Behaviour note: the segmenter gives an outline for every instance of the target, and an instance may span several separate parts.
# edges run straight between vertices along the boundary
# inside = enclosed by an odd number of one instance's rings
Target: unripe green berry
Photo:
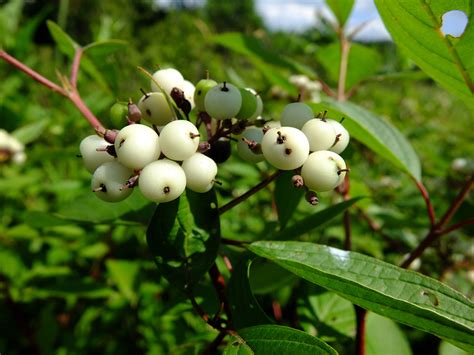
[[[287,126],[302,129],[303,125],[314,117],[313,111],[309,106],[304,103],[299,102],[289,103],[291,104],[286,105],[282,112],[280,121],[282,126]]]
[[[128,106],[126,102],[116,102],[115,104],[111,106],[109,113],[110,118],[113,126],[115,127],[119,127],[123,126],[124,122],[126,122],[126,118],[128,113]]]
[[[133,174],[132,170],[125,167],[116,161],[110,161],[112,162],[107,162],[99,166],[95,171],[92,177],[91,186],[92,190],[97,197],[107,202],[118,202],[123,200],[129,196],[133,191],[133,189],[127,188],[123,188],[124,185]]]
[[[263,111],[263,102],[261,96],[253,89],[248,88],[247,90],[248,90],[254,94],[256,98],[257,102],[257,106],[256,109],[249,119],[249,120],[253,120],[256,119],[261,116],[261,115]]]
[[[335,143],[336,139],[336,133],[332,124],[325,120],[317,118],[314,118],[305,123],[302,129],[301,129],[308,139],[310,146],[311,151],[327,150]]]
[[[209,90],[217,85],[217,82],[211,79],[201,79],[197,84],[195,88],[194,95],[194,103],[196,107],[200,112],[204,112],[205,110],[204,102],[205,98],[206,95]]]
[[[186,176],[186,186],[191,190],[200,193],[204,193],[212,189],[215,182],[215,177],[217,173],[217,165],[212,159],[201,153],[196,153],[182,162],[182,167]]]
[[[184,79],[181,73],[177,70],[172,68],[166,69],[161,69],[157,71],[153,74],[153,80],[151,80],[151,87],[152,91],[157,92],[161,91],[159,87],[155,84],[157,83],[165,93],[169,95],[174,87],[182,88],[183,83]]]
[[[141,112],[143,118],[150,123],[158,126],[162,126],[175,119],[175,114],[169,106],[163,93],[159,92],[151,92],[143,96],[139,101],[137,105]]]
[[[250,91],[247,89],[239,89],[240,93],[242,97],[242,101],[241,106],[239,111],[235,117],[242,120],[250,119],[255,112],[257,108],[257,99],[255,95]]]
[[[105,151],[105,148],[110,145],[110,144],[100,137],[96,135],[90,135],[83,139],[80,144],[80,152],[85,166],[88,171],[92,173],[101,165],[107,162],[112,161],[115,159],[112,155]]]
[[[337,187],[343,182],[346,172],[346,165],[343,159],[335,152],[322,150],[311,153],[302,167],[301,172],[305,185],[310,189],[319,192],[329,191]]]
[[[173,161],[166,159],[162,159],[153,162],[144,167],[140,173],[139,180],[139,189],[146,198],[154,202],[161,203],[172,201],[180,196],[186,188],[186,177],[184,172],[180,165]]]
[[[168,158],[173,160],[180,161],[187,159],[197,151],[199,144],[199,132],[195,125],[189,121],[183,120],[177,120],[171,122],[164,126],[160,133],[160,145],[162,153]]]
[[[241,108],[242,100],[242,96],[238,88],[231,84],[224,82],[210,89],[206,95],[204,103],[205,111],[212,117],[219,120],[235,117]]]
[[[303,165],[307,158],[309,153],[309,144],[307,138],[300,130],[292,127],[271,128],[265,133],[261,144],[263,155],[268,162],[275,167],[282,170],[293,170]]]
[[[253,163],[256,163],[264,160],[264,157],[262,153],[257,151],[254,149],[252,150],[249,146],[242,138],[252,141],[256,142],[257,144],[261,144],[264,135],[262,129],[255,127],[247,127],[243,132],[239,138],[240,138],[237,144],[237,151],[240,157],[246,161]]]
[[[118,161],[126,167],[137,170],[141,169],[146,165],[153,161],[158,159],[161,153],[159,139],[157,133],[150,127],[140,124],[132,124],[121,129],[116,138],[114,143]]]

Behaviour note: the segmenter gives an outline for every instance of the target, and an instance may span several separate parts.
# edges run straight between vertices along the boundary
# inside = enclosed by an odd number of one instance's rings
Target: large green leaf
[[[136,305],[137,300],[136,287],[136,282],[139,270],[140,270],[140,265],[137,261],[121,260],[110,259],[106,261],[106,266],[110,276],[120,291],[129,301],[132,305]]]
[[[351,12],[352,8],[354,4],[354,0],[326,0],[327,5],[328,5],[336,17],[341,27],[343,27],[347,20]]]
[[[302,234],[307,233],[316,228],[328,222],[333,218],[343,212],[363,197],[356,197],[349,200],[341,202],[337,204],[331,206],[321,211],[319,211],[307,217],[284,229],[269,237],[274,240],[289,240],[294,239]]]
[[[286,355],[292,355],[296,354],[300,355],[333,354],[338,354],[334,349],[319,339],[299,330],[283,326],[271,325],[263,325],[243,329],[239,331],[237,339],[229,344],[225,351],[225,354],[249,354],[268,355],[273,354]]]
[[[474,350],[474,304],[461,294],[436,280],[412,271],[406,270],[368,256],[357,253],[305,242],[254,242],[248,248],[258,255],[269,259],[304,279],[333,291],[352,302],[362,307],[395,320],[455,342],[467,350]]]
[[[233,316],[233,326],[237,329],[263,324],[269,324],[273,323],[264,312],[256,300],[250,287],[249,278],[249,274],[252,261],[249,257],[249,255],[244,255],[235,266],[234,271],[230,280],[228,288],[228,297]],[[254,258],[256,257],[249,253],[247,253]]]
[[[202,194],[187,190],[176,200],[158,205],[147,231],[147,242],[160,272],[168,281],[177,287],[184,288],[197,282],[209,269],[215,260],[220,240],[220,227],[216,196],[214,190]]]
[[[419,159],[413,148],[403,135],[392,125],[380,117],[358,105],[348,102],[340,102],[326,98],[323,103],[310,105],[317,111],[328,110],[328,117],[345,117],[344,125],[355,139],[359,141],[378,154],[392,163],[403,171],[407,173],[417,180],[421,180],[421,167]]]
[[[456,94],[465,99],[470,103],[474,105],[474,45],[473,2],[464,0],[434,0],[430,1],[424,0],[375,0],[379,12],[387,28],[397,45],[403,48],[421,69],[446,88]],[[459,10],[464,12],[469,19],[467,26],[461,37],[457,38],[448,35],[446,37],[441,30],[442,22],[442,16],[447,12],[453,10]]]

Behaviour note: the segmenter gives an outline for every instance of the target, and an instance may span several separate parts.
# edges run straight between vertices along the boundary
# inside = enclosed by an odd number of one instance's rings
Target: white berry
[[[94,173],[98,166],[99,166],[106,162],[113,161],[114,157],[104,150],[110,144],[102,138],[96,135],[90,135],[85,138],[81,141],[79,149],[86,169],[91,173]],[[96,150],[99,149],[99,151]]]
[[[237,144],[237,151],[240,157],[246,161],[253,163],[259,162],[265,159],[261,152],[257,152],[254,150],[250,149],[249,145],[240,138],[244,138],[250,141],[253,141],[259,144],[261,144],[264,135],[262,129],[255,127],[247,127],[242,133]]]
[[[333,127],[335,131],[336,135],[336,143],[332,146],[328,149],[338,154],[340,154],[344,151],[348,144],[350,139],[350,137],[349,133],[345,127],[339,122],[331,119],[327,119],[327,123],[328,121]]]
[[[168,158],[173,160],[180,161],[187,159],[196,152],[199,144],[199,132],[195,125],[189,121],[183,120],[177,120],[171,122],[164,126],[160,133],[160,146],[163,154]]]
[[[165,125],[167,123],[175,119],[175,115],[168,103],[163,93],[159,92],[151,92],[143,96],[139,101],[137,105],[141,112],[143,118],[150,123],[159,126]]]
[[[294,127],[302,130],[303,125],[314,117],[312,109],[308,105],[299,102],[289,103],[291,104],[286,105],[281,114],[281,125],[284,126]]]
[[[263,137],[261,145],[263,154],[266,160],[275,167],[282,170],[292,170],[298,168],[305,162],[309,154],[309,144],[307,138],[300,130],[293,127],[281,127],[279,128],[273,128],[268,130]]]
[[[167,159],[162,159],[153,162],[144,167],[140,173],[138,185],[141,192],[146,198],[154,202],[160,203],[172,201],[180,196],[186,188],[186,177],[184,172],[178,163]]]
[[[153,80],[151,80],[151,87],[152,91],[156,92],[160,92],[160,87],[165,93],[169,95],[174,87],[181,88],[183,84],[184,80],[183,76],[178,70],[171,68],[167,69],[161,69],[157,71],[153,74]],[[157,83],[159,87],[156,84]]]
[[[238,88],[231,84],[225,82],[215,86],[208,91],[205,97],[204,105],[207,113],[212,117],[219,120],[235,117],[241,108],[242,100],[241,94]]]
[[[301,171],[301,176],[303,177],[304,183],[309,189],[319,192],[329,191],[337,187],[343,182],[346,172],[346,165],[343,159],[335,152],[323,150],[311,153],[306,161],[303,165]]]
[[[331,124],[326,120],[315,118],[305,123],[301,130],[306,136],[309,142],[311,151],[328,150],[335,143],[336,139],[336,133],[332,124]]]
[[[200,193],[204,193],[208,191],[213,187],[218,168],[214,160],[201,153],[196,153],[182,162],[182,167],[186,176],[186,186],[191,190]]]
[[[115,140],[115,148],[118,160],[122,165],[135,170],[141,169],[146,165],[153,161],[158,159],[161,153],[158,135],[152,128],[141,124],[132,124],[121,129]]]
[[[99,166],[95,171],[92,177],[91,187],[97,197],[108,202],[118,202],[123,200],[129,196],[134,190],[130,188],[123,188],[128,179],[133,175],[133,171],[125,167],[116,161],[110,161],[112,162],[107,162]]]

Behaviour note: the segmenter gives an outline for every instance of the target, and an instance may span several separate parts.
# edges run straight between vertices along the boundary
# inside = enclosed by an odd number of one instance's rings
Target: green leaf
[[[292,273],[291,273],[277,265],[264,259],[258,258],[252,262],[249,274],[250,289],[255,294],[266,294],[278,291],[279,290],[286,286],[292,285],[299,279]]]
[[[136,305],[137,301],[137,295],[135,291],[137,278],[140,268],[140,264],[136,261],[120,260],[116,260],[110,259],[106,261],[106,266],[110,276],[117,286],[120,291],[129,301],[132,305]]]
[[[465,351],[446,341],[442,341],[440,344],[439,349],[439,355],[470,355]]]
[[[121,40],[110,39],[110,40],[100,41],[89,44],[83,48],[84,52],[85,53],[92,58],[96,59],[97,58],[102,58],[115,52],[124,49],[124,47],[128,46],[128,42]]]
[[[304,330],[311,334],[315,334],[323,340],[328,342],[335,341],[341,343],[355,337],[355,316],[354,307],[352,303],[332,292],[312,284],[304,284],[304,292],[303,296],[298,298],[298,318]]]
[[[288,222],[294,213],[300,201],[304,195],[304,189],[298,189],[293,186],[292,180],[293,172],[285,172],[276,179],[274,193],[274,197],[277,210],[279,223],[282,229],[286,226]]]
[[[273,323],[264,312],[256,300],[250,287],[249,279],[249,275],[252,262],[248,257],[248,255],[244,255],[236,265],[228,286],[228,297],[233,316],[233,325],[237,330],[247,327],[263,324],[268,324]]]
[[[62,205],[56,215],[61,218],[80,222],[95,223],[102,223],[121,219],[125,221],[147,221],[152,217],[154,206],[139,193],[135,191],[130,197],[123,201],[112,204],[105,202],[97,198],[93,193],[89,193],[76,199],[74,202]]]
[[[328,110],[328,117],[345,117],[344,125],[353,137],[365,145],[379,155],[389,161],[397,167],[411,176],[418,181],[421,179],[421,167],[419,159],[414,149],[402,134],[392,125],[380,117],[358,105],[348,102],[340,102],[330,99],[326,99],[320,104],[311,104],[314,110],[319,111]]]
[[[456,341],[467,350],[474,350],[474,306],[472,302],[456,291],[438,281],[415,272],[406,270],[376,259],[357,253],[305,242],[254,242],[248,248],[258,255],[269,259],[304,279],[333,291],[357,305],[397,321],[436,335],[442,338]]]
[[[214,190],[204,193],[196,193],[188,190],[177,199],[170,202],[158,205],[147,231],[147,242],[160,272],[170,283],[181,288],[196,283],[209,269],[215,260],[220,240],[220,225],[216,198]]]
[[[341,27],[345,27],[344,26],[352,10],[354,4],[354,0],[326,0],[326,2],[329,7],[336,17]]]
[[[43,133],[47,127],[50,122],[50,119],[43,119],[38,121],[31,124],[26,125],[15,130],[12,134],[15,138],[17,138],[20,142],[24,144],[28,144],[34,141],[40,137]]]
[[[292,355],[296,354],[300,355],[331,354],[338,354],[334,349],[319,339],[299,330],[283,326],[271,325],[260,325],[239,330],[237,339],[229,344],[226,350],[225,354],[249,354],[268,355],[272,354],[287,355]]]
[[[58,47],[61,52],[72,59],[77,49],[81,47],[66,33],[54,22],[50,20],[47,21],[47,26],[50,33]]]
[[[109,298],[113,293],[111,289],[93,281],[89,278],[84,278],[82,279],[70,277],[55,277],[48,282],[25,291],[25,297],[41,298],[60,297],[98,298]]]
[[[377,355],[381,354],[388,355],[411,355],[412,353],[409,343],[405,335],[396,323],[389,319],[378,315],[374,313],[370,312],[367,314],[366,325],[366,355]]]
[[[331,206],[321,211],[315,213],[278,232],[268,238],[274,240],[287,240],[294,239],[303,234],[307,233],[316,228],[323,225],[347,209],[364,197],[356,197]]]
[[[382,58],[377,50],[357,43],[352,43],[350,49],[348,62],[347,75],[345,84],[345,88],[348,89],[360,82],[371,77],[376,74],[382,63]],[[332,83],[337,83],[339,77],[340,45],[337,41],[328,45],[321,47],[316,53],[316,57],[318,61],[323,67],[327,73]]]
[[[395,41],[422,70],[447,89],[461,97],[471,104],[474,104],[474,54],[473,50],[474,34],[474,28],[472,17],[474,10],[472,1],[455,0],[451,1],[439,0],[428,1],[424,0],[375,0],[376,5],[385,25]],[[445,37],[441,30],[442,22],[442,16],[447,12],[453,10],[459,10],[464,12],[469,19],[467,26],[461,37],[456,38],[449,35]]]

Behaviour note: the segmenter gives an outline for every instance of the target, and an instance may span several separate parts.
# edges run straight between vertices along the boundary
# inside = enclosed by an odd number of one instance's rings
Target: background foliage
[[[192,353],[200,351],[217,335],[198,317],[185,295],[159,275],[146,242],[146,229],[155,209],[138,195],[112,208],[91,196],[89,189],[90,176],[76,157],[80,140],[91,133],[90,127],[71,104],[50,92],[1,61],[0,66],[0,127],[14,133],[26,146],[27,160],[24,165],[4,164],[0,166],[0,348],[1,354],[39,353]],[[298,90],[288,79],[291,74],[304,74],[337,86],[340,51],[336,36],[329,28],[312,29],[300,34],[276,33],[266,30],[249,1],[235,2],[210,1],[202,8],[188,8],[181,2],[170,8],[161,8],[148,1],[107,1],[77,0],[48,2],[12,0],[0,2],[0,46],[45,76],[55,78],[55,70],[68,73],[70,62],[66,51],[55,45],[45,20],[53,20],[81,45],[116,38],[127,42],[126,46],[118,42],[103,51],[92,51],[80,67],[79,88],[91,110],[108,126],[119,128],[121,123],[111,121],[108,111],[114,101],[140,98],[139,87],[148,88],[148,80],[135,69],[139,65],[153,71],[158,65],[178,68],[189,81],[197,82],[208,69],[214,79],[257,88],[265,101],[264,118],[278,118],[283,106],[296,98]],[[466,177],[466,170],[453,168],[453,160],[461,158],[473,165],[472,110],[471,104],[438,86],[392,43],[354,44],[349,59],[349,74],[346,83],[352,102],[376,113],[400,130],[413,147],[421,163],[423,180],[439,215],[446,209]],[[412,162],[386,160],[354,139],[344,157],[351,165],[351,196],[366,196],[352,206],[353,250],[397,265],[416,246],[429,228],[424,203],[409,175],[420,176]],[[348,301],[260,259],[252,262],[237,249],[221,244],[217,263],[237,298],[258,307],[257,322],[241,324],[246,327],[268,322],[294,327],[321,338],[341,353],[352,353],[355,333],[354,309]],[[283,175],[276,183],[230,211],[221,220],[222,237],[249,242],[269,238],[280,224],[294,225],[341,201],[335,193],[322,194],[320,206],[313,208],[303,201],[294,201],[294,213],[277,210],[278,200],[284,193]],[[472,225],[444,237],[424,254],[418,271],[443,282],[473,299]],[[390,348],[392,354],[429,353],[455,354],[452,346],[429,334],[371,313],[368,320],[367,352],[375,355]],[[217,189],[217,199],[221,204],[246,191],[267,175],[268,167],[248,164],[234,156],[218,169],[223,185]],[[298,239],[342,248],[345,239],[341,215],[335,217],[293,233]],[[206,279],[198,284],[194,294],[207,312],[214,313],[218,306],[215,290]],[[454,218],[453,223],[473,216],[474,200],[469,196]],[[332,104],[322,94],[325,106],[351,119],[351,107]],[[228,255],[239,273],[228,273],[221,255]],[[266,329],[249,330],[245,333],[251,346],[253,337],[265,335]],[[285,339],[288,330],[284,327],[272,329]],[[236,21],[236,10],[245,21]],[[340,20],[348,17],[341,9]],[[316,112],[322,105],[314,102]]]

